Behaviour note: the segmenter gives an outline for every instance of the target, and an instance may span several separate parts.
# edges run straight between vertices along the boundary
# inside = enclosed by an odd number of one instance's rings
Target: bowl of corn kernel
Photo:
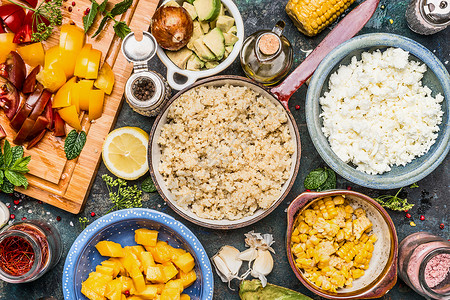
[[[333,190],[325,192],[305,192],[298,196],[290,205],[287,212],[288,222],[286,246],[288,259],[291,267],[298,279],[311,291],[323,297],[330,299],[358,299],[377,298],[383,296],[395,285],[397,276],[397,263],[398,241],[394,225],[388,214],[375,200],[361,193],[345,190]]]

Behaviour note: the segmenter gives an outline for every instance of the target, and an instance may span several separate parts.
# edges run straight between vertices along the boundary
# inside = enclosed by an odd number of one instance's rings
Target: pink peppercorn
[[[411,214],[407,213],[406,216],[406,218],[409,218],[407,219],[411,218]]]
[[[439,227],[441,228],[439,229],[444,229],[445,227],[445,226],[442,222]]]
[[[347,190],[351,190],[352,189],[350,185],[349,187],[348,185]]]
[[[297,110],[299,110],[300,109],[300,105],[296,105],[295,108]]]
[[[68,7],[68,11],[71,12],[72,12],[73,8],[72,10],[72,7]]]
[[[15,219],[15,215],[13,214],[11,214],[10,217],[11,219]]]
[[[27,219],[26,217],[22,217],[21,220],[23,220],[23,221]]]
[[[76,4],[74,0],[71,5],[73,6],[77,5]]]
[[[421,221],[424,221],[425,219],[424,215],[421,215],[420,218]]]
[[[90,216],[91,214],[91,217],[95,217],[96,216],[95,212],[91,212]]]
[[[61,217],[59,216],[57,216],[56,219],[58,222],[61,221]]]
[[[128,297],[129,295],[130,297],[130,293],[127,289],[124,293],[124,295]]]
[[[21,200],[17,199],[13,201],[15,205],[19,205],[20,201]]]
[[[311,190],[307,189],[306,190],[307,192],[311,192]]]

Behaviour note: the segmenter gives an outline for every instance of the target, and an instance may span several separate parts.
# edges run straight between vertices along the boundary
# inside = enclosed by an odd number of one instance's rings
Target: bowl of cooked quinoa
[[[321,63],[314,74],[308,89],[305,108],[308,131],[317,150],[326,163],[344,178],[361,186],[378,189],[392,189],[410,185],[427,176],[445,159],[450,147],[449,113],[450,79],[448,71],[432,52],[413,40],[397,35],[382,33],[375,33],[358,36],[344,43],[332,51]]]
[[[202,226],[219,229],[228,229],[246,226],[263,218],[276,208],[285,198],[293,184],[299,167],[300,155],[300,137],[293,116],[284,108],[280,102],[262,87],[247,79],[234,76],[220,76],[204,80],[180,92],[172,98],[154,123],[149,144],[149,163],[152,177],[160,194],[171,208],[188,220]]]
[[[291,267],[297,277],[309,290],[323,297],[331,299],[363,299],[383,297],[396,283],[397,273],[398,240],[394,224],[388,214],[376,201],[365,195],[357,192],[345,190],[333,190],[325,192],[305,192],[294,199],[288,208],[287,215],[288,219],[286,245],[288,259]]]

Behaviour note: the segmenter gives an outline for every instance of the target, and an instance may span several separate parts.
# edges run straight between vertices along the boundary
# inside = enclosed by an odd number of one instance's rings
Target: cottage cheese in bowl
[[[322,133],[328,138],[331,148],[342,161],[354,164],[358,170],[371,174],[381,174],[391,170],[391,166],[403,166],[428,152],[438,136],[439,126],[442,121],[443,113],[441,105],[444,98],[440,93],[432,97],[432,89],[422,85],[422,78],[427,69],[426,65],[409,59],[409,53],[399,48],[389,48],[384,51],[365,52],[361,54],[361,61],[353,57],[350,64],[340,66],[335,73],[330,76],[329,89],[319,100],[322,111],[320,115],[323,121]]]

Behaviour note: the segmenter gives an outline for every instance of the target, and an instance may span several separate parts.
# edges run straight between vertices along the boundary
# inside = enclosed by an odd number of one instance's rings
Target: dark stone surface
[[[269,282],[290,288],[310,296],[315,299],[320,299],[301,285],[290,268],[286,258],[285,241],[286,220],[285,211],[291,201],[304,190],[303,181],[307,173],[314,168],[326,166],[312,145],[305,122],[304,101],[307,89],[304,85],[293,97],[290,102],[291,110],[297,121],[301,135],[302,153],[300,170],[294,186],[287,198],[273,213],[261,221],[245,228],[231,231],[219,231],[202,228],[184,220],[167,207],[158,194],[146,194],[143,206],[168,213],[188,226],[198,237],[205,247],[210,257],[222,246],[228,243],[244,251],[244,238],[243,234],[251,230],[258,232],[273,234],[276,242],[273,246],[276,252],[274,270],[268,277]],[[41,219],[55,225],[61,233],[64,246],[63,258],[55,268],[34,283],[15,285],[0,282],[0,299],[29,300],[52,296],[58,299],[63,299],[61,279],[65,256],[74,240],[82,230],[78,222],[79,216],[86,216],[92,221],[107,212],[110,207],[106,190],[100,176],[108,172],[102,163],[84,211],[79,215],[73,215],[30,199],[24,199],[16,208],[12,201],[18,197],[11,197],[0,193],[0,200],[11,205],[11,213],[16,214],[16,221],[23,217]],[[428,231],[449,239],[448,204],[450,198],[449,177],[450,161],[448,156],[434,172],[418,183],[419,187],[414,189],[406,188],[407,198],[416,205],[410,212],[417,226],[411,227],[403,212],[389,212],[396,226],[399,240],[414,232],[421,231]],[[288,0],[235,0],[244,19],[247,36],[256,31],[265,28],[271,28],[280,18],[286,22],[285,34],[294,46],[294,68],[305,58],[305,53],[300,50],[311,50],[322,40],[329,30],[327,29],[317,37],[309,38],[299,33],[285,13],[284,7]],[[379,8],[361,33],[386,32],[404,35],[413,39],[430,49],[445,65],[449,69],[450,52],[449,48],[450,28],[432,36],[419,36],[408,29],[404,14],[409,0],[382,0],[380,6],[385,5],[384,9]],[[149,132],[154,119],[143,117],[133,112],[125,102],[115,127],[130,126],[138,126]],[[399,280],[396,286],[383,299],[424,299]],[[383,194],[393,194],[397,191],[385,191],[373,190],[354,185],[338,176],[338,188],[350,188],[373,197]],[[239,299],[237,292],[230,291],[215,274],[215,299]],[[238,60],[222,74],[244,75]],[[152,69],[165,75],[165,68],[155,56],[151,65]],[[419,220],[420,213],[426,216],[424,221]],[[445,230],[438,229],[441,223],[445,224]],[[97,217],[91,217],[90,212],[95,212]],[[56,221],[57,216],[61,216],[61,221]],[[233,282],[233,286],[237,288],[237,282]],[[300,110],[294,108],[298,103]],[[388,21],[393,19],[393,25]]]

